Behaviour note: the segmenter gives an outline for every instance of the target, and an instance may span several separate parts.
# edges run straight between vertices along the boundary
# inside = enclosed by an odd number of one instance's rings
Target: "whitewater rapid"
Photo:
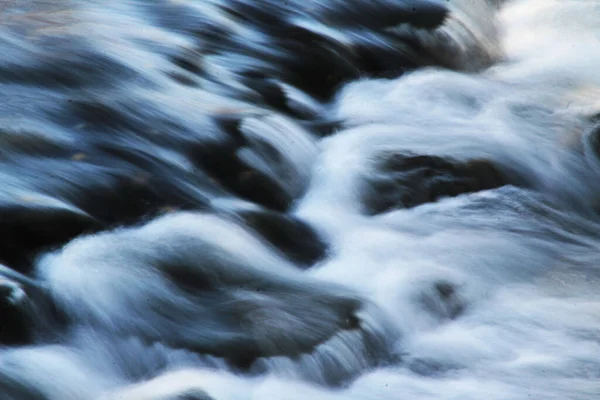
[[[446,15],[435,1],[427,2],[419,15],[393,9],[399,0],[353,12],[354,2],[237,0],[72,2],[62,1],[5,5],[0,45],[0,199],[1,203],[0,286],[2,297],[0,364],[0,400],[102,400],[249,399],[600,400],[600,4],[595,0],[450,1]],[[407,21],[378,29],[393,10]]]

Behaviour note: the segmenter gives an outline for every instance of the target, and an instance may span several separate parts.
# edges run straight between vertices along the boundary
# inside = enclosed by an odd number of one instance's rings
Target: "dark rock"
[[[84,213],[61,208],[39,206],[35,204],[27,204],[28,199],[24,199],[24,204],[20,205],[14,204],[0,204],[0,260],[5,263],[16,267],[23,272],[27,272],[36,254],[43,250],[47,250],[64,244],[73,238],[83,233],[96,231],[99,227],[98,222]]]
[[[288,209],[293,200],[280,184],[259,171],[249,167],[238,158],[237,153],[241,147],[238,141],[229,140],[224,142],[211,144],[203,143],[189,148],[190,158],[215,181],[232,193],[267,208],[278,211],[284,211]]]
[[[360,26],[370,29],[380,29],[404,23],[420,28],[435,29],[443,23],[449,11],[443,2],[434,0],[413,0],[355,1],[339,1],[322,2],[320,7],[315,12],[315,16],[322,18],[326,21],[341,26]]]
[[[456,286],[449,282],[441,281],[435,283],[432,289],[425,292],[421,298],[421,302],[427,311],[441,319],[454,319],[461,315],[464,311],[466,306],[464,301],[461,297]]]
[[[272,245],[278,249],[292,261],[305,267],[309,267],[325,257],[327,249],[326,245],[315,231],[306,223],[294,217],[270,211],[247,211],[241,213],[244,222],[258,233]]]
[[[363,200],[365,211],[370,215],[378,214],[395,209],[415,207],[419,205],[440,200],[445,197],[454,197],[461,194],[496,188],[512,183],[504,173],[487,160],[475,160],[467,162],[460,162],[435,156],[418,156],[397,154],[387,158],[378,163],[374,172],[367,180]]]

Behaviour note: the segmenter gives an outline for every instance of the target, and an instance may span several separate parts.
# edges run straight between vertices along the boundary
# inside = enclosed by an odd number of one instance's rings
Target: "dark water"
[[[0,400],[10,400],[355,399],[600,399],[600,179],[600,3],[594,0],[440,1],[429,0],[339,1],[215,0],[1,1],[0,6],[0,357]]]

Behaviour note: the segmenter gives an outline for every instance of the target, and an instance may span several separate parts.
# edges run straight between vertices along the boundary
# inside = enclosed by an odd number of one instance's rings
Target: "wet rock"
[[[380,161],[372,175],[367,178],[365,190],[363,194],[363,201],[365,212],[370,215],[380,214],[394,209],[411,208],[423,204],[437,201],[445,197],[453,197],[463,194],[496,188],[512,183],[505,174],[489,161],[485,160],[475,160],[467,162],[462,162],[435,156],[418,156],[397,154]]]
[[[310,225],[292,216],[269,211],[247,211],[240,214],[246,224],[247,224],[264,238],[268,242],[279,250],[287,257],[294,262],[304,267],[309,267],[326,256],[327,246]]]
[[[461,315],[464,311],[466,306],[464,299],[460,295],[457,286],[449,282],[444,281],[440,281],[435,283],[431,289],[423,293],[421,297],[421,303],[429,313],[441,319],[454,319]]]
[[[24,204],[0,204],[0,261],[13,266],[24,272],[28,271],[34,258],[38,253],[64,244],[73,238],[83,233],[92,232],[98,229],[99,225],[92,217],[80,211],[76,211],[66,208],[36,205],[36,197],[22,199]]]

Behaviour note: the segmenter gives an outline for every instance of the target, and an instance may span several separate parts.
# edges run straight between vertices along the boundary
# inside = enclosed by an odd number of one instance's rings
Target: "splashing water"
[[[600,397],[600,140],[600,6],[596,0],[435,1],[431,0],[339,1],[215,0],[97,1],[0,1],[0,213],[0,400],[351,399],[596,399]]]

